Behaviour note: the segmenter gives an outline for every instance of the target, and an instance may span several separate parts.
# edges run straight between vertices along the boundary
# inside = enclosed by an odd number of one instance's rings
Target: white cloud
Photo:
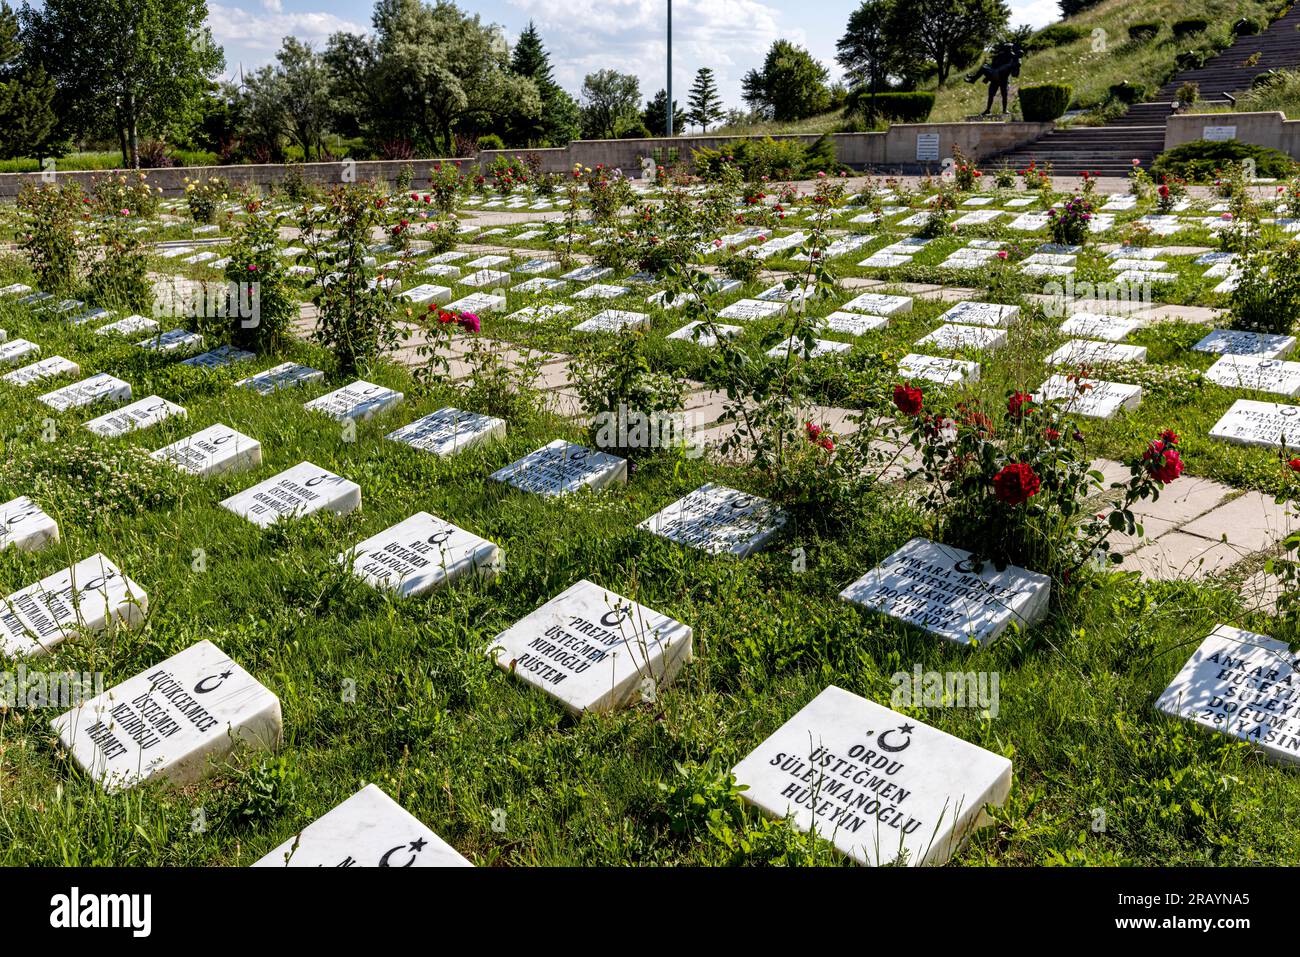
[[[637,74],[647,99],[666,82],[666,3],[662,0],[509,0],[511,6],[536,22],[551,56],[557,81],[576,95],[586,74],[604,67]],[[801,30],[782,29],[779,10],[759,0],[676,0],[674,7],[674,97],[683,107],[696,70],[706,65],[716,72],[720,91],[727,106],[740,106],[741,77],[759,63],[772,42],[782,36],[800,44],[806,42]]]
[[[368,24],[351,21],[323,11],[283,13],[280,0],[261,0],[262,12],[251,12],[239,7],[210,2],[208,23],[215,41],[225,49],[228,75],[234,75],[241,63],[246,71],[271,62],[284,37],[292,35],[320,50],[332,34],[341,31],[360,33],[370,32]]]

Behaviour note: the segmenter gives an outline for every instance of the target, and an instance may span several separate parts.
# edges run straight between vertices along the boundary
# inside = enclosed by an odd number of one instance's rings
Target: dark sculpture
[[[1017,41],[1005,41],[995,46],[990,62],[981,66],[978,70],[966,77],[967,82],[973,83],[982,78],[989,85],[987,106],[982,115],[989,115],[997,92],[1001,92],[1002,114],[1008,113],[1008,96],[1010,78],[1019,76],[1021,62],[1024,52]]]

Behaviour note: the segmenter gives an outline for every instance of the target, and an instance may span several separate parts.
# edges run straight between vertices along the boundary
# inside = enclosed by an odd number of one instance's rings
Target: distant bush
[[[490,133],[479,136],[477,140],[477,151],[502,150],[506,148],[504,142],[500,136]]]
[[[1209,21],[1203,18],[1186,18],[1173,22],[1172,27],[1173,35],[1177,38],[1183,38],[1202,33],[1209,27]]]
[[[1203,50],[1189,50],[1181,53],[1176,57],[1175,64],[1178,70],[1182,71],[1187,70],[1198,69],[1203,66],[1211,54]]]
[[[1024,120],[1034,122],[1045,122],[1057,119],[1065,113],[1069,106],[1073,95],[1072,87],[1064,84],[1038,84],[1019,88],[1019,102]]]
[[[924,122],[929,116],[935,104],[935,94],[931,92],[885,92],[874,95],[874,107],[876,115],[887,120],[904,123],[913,122]],[[872,109],[872,99],[869,93],[858,90],[851,93],[847,109],[854,115],[866,117]]]
[[[1143,101],[1149,96],[1150,90],[1145,84],[1132,84],[1127,81],[1122,81],[1107,88],[1111,99],[1124,104],[1133,104]]]
[[[766,176],[772,179],[794,179],[808,177],[820,172],[833,173],[841,167],[834,155],[834,142],[827,136],[822,136],[809,145],[798,139],[777,140],[771,137],[739,140],[718,149],[702,148],[693,152],[693,166],[700,176],[709,180],[717,180],[727,165],[735,165],[749,181],[756,181]]]
[[[652,137],[652,133],[639,117],[630,117],[616,125],[615,134],[615,139],[644,139]]]
[[[1289,156],[1277,150],[1235,140],[1221,141],[1197,140],[1167,151],[1158,156],[1151,170],[1152,177],[1180,178],[1192,183],[1214,181],[1222,170],[1233,164],[1239,164],[1246,159],[1254,159],[1258,176],[1285,179],[1294,173],[1297,164]]]
[[[1048,49],[1065,45],[1089,36],[1089,31],[1081,27],[1063,23],[1055,23],[1044,28],[1030,37],[1026,44],[1026,49],[1030,51]]]
[[[1159,33],[1160,29],[1160,24],[1153,22],[1144,22],[1130,25],[1127,32],[1131,40],[1138,42],[1148,42],[1156,37]]]

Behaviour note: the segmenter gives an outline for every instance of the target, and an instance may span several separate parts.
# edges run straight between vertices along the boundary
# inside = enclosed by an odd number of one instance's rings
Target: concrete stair
[[[1294,69],[1300,66],[1300,3],[1258,35],[1238,38],[1234,45],[1199,68],[1179,72],[1158,91],[1153,101],[1131,105],[1127,112],[1101,127],[1060,127],[1030,144],[990,158],[983,164],[986,169],[995,169],[1005,164],[1019,171],[1034,161],[1040,169],[1050,163],[1056,176],[1076,176],[1083,171],[1109,176],[1128,176],[1135,158],[1146,169],[1163,149],[1166,123],[1178,91],[1186,82],[1197,82],[1202,101],[1228,103],[1232,95],[1248,89],[1257,75],[1271,69]],[[1248,67],[1244,64],[1258,51],[1258,62]]]

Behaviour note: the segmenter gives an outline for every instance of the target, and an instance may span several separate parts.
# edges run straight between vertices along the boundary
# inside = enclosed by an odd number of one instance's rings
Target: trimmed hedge
[[[1080,40],[1090,35],[1088,30],[1081,27],[1063,23],[1056,23],[1045,27],[1030,37],[1025,46],[1027,51],[1043,50],[1061,46]]]
[[[1026,121],[1037,122],[1045,122],[1055,120],[1064,114],[1069,107],[1073,94],[1072,86],[1063,84],[1041,84],[1020,87],[1018,93],[1022,115]]]
[[[1127,32],[1131,40],[1138,42],[1148,42],[1156,37],[1159,33],[1160,29],[1160,24],[1153,22],[1144,22],[1130,25]]]
[[[924,122],[933,110],[936,98],[934,92],[897,92],[877,93],[876,98],[876,110],[879,115],[888,120],[905,123],[912,122]],[[864,95],[861,102],[864,110],[868,101],[868,97]]]
[[[1208,20],[1201,18],[1186,18],[1173,22],[1172,27],[1173,35],[1177,38],[1182,38],[1204,32],[1209,26]]]
[[[1131,105],[1145,100],[1149,94],[1149,87],[1143,84],[1131,84],[1126,80],[1108,87],[1108,91],[1110,98],[1118,102]]]
[[[1296,170],[1298,164],[1287,155],[1277,150],[1235,140],[1221,141],[1196,140],[1159,154],[1151,170],[1153,177],[1166,176],[1181,178],[1193,183],[1213,182],[1229,164],[1239,164],[1246,159],[1254,159],[1258,177],[1289,178]]]

